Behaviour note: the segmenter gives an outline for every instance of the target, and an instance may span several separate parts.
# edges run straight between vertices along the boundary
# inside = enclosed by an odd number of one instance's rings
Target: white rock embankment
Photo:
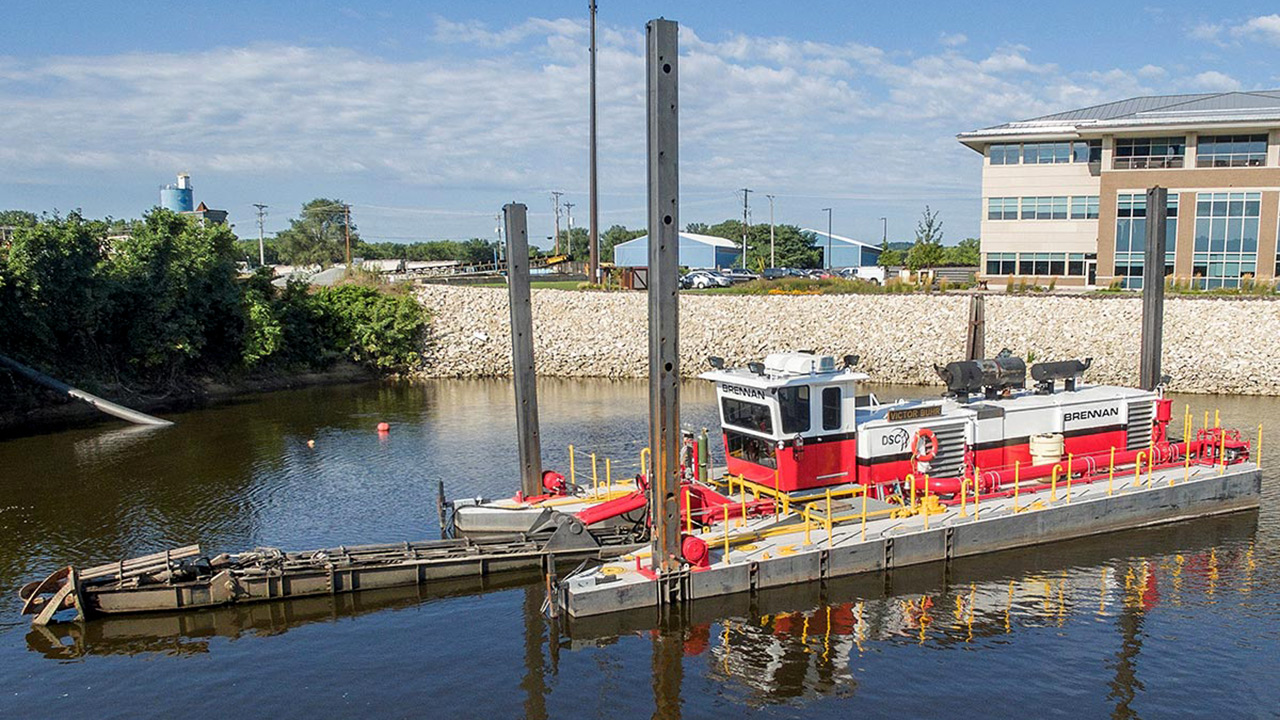
[[[836,355],[859,354],[859,368],[883,383],[930,384],[938,382],[932,366],[963,358],[969,297],[960,295],[881,295],[759,296],[685,295],[681,297],[681,371],[693,376],[707,368],[706,357],[715,354],[738,366],[772,352],[805,349]],[[1280,394],[1280,301],[1166,298],[1164,372],[1172,376],[1172,390],[1207,393]],[[1141,302],[1137,297],[1011,296],[993,294],[986,297],[986,346],[990,355],[1005,347],[1038,361],[1093,356],[1090,381],[1129,384],[1136,382]],[[536,362],[541,376],[637,378],[647,376],[647,300],[645,294],[533,290]],[[506,288],[426,286],[418,294],[433,315],[423,374],[436,377],[506,376],[511,374],[509,321]]]

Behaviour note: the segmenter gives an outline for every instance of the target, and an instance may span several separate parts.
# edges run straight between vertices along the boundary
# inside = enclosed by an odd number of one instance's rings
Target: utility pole
[[[497,222],[495,229],[497,236],[497,245],[494,250],[494,259],[495,271],[497,273],[499,264],[502,260],[503,238],[504,215],[501,213],[494,215]]]
[[[566,254],[572,255],[573,251],[572,242],[572,235],[573,223],[572,208],[576,204],[566,202],[564,204],[567,221],[566,246]]]
[[[823,208],[822,210],[827,213],[828,217],[827,248],[826,255],[824,259],[827,269],[831,269],[833,265],[831,256],[832,250],[832,208]]]
[[[560,198],[564,193],[561,191],[551,191],[553,201],[554,217],[554,234],[553,238],[554,250],[554,254],[559,255],[560,215]]]
[[[589,0],[590,18],[590,73],[589,148],[589,257],[588,278],[590,283],[599,283],[600,279],[598,189],[597,184],[597,158],[596,77],[597,57],[596,34],[596,22],[597,6],[595,0]]]
[[[769,194],[765,196],[769,199],[770,213],[770,267],[776,267],[775,244],[774,204],[775,195]]]
[[[259,229],[259,238],[260,266],[265,266],[264,231],[264,227],[265,211],[269,206],[265,204],[256,203],[252,205],[257,209],[257,221]]]
[[[350,204],[344,204],[344,230],[346,249],[346,261],[347,269],[350,270],[352,259],[351,255],[350,236]]]
[[[749,193],[753,191],[748,188],[743,188],[739,191],[743,193],[743,214],[742,237],[742,267],[747,268],[748,230],[749,207],[748,200]]]

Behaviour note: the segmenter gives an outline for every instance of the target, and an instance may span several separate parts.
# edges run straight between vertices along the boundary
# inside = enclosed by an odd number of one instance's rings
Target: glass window
[[[841,405],[842,399],[841,387],[829,387],[822,390],[822,422],[823,430],[839,430],[842,425]]]
[[[726,429],[724,432],[729,456],[737,459],[772,468],[776,468],[776,449],[773,441]]]
[[[780,388],[777,392],[782,416],[782,430],[784,434],[790,434],[807,432],[810,427],[810,388],[806,385]]]
[[[773,434],[771,414],[770,409],[767,405],[726,397],[722,401],[722,423],[769,435]]]
[[[1117,196],[1115,275],[1122,279],[1122,286],[1127,289],[1140,289],[1142,284],[1142,270],[1144,262],[1146,227],[1146,193],[1122,193]],[[1166,275],[1171,275],[1176,246],[1178,201],[1178,193],[1169,193],[1166,208]]]
[[[1080,163],[1089,162],[1100,162],[1101,158],[1101,140],[1089,140],[1087,141],[1077,141],[1072,143],[1072,162]]]
[[[1185,137],[1161,137],[1159,138],[1116,138],[1113,165],[1114,169],[1144,169],[1177,168],[1183,167],[1185,151]]]
[[[988,201],[988,220],[1016,220],[1018,217],[1018,198],[1014,197],[1007,197],[1005,198],[990,198]]]
[[[994,144],[989,146],[990,165],[1013,165],[1018,164],[1020,160],[1021,148],[1020,144]]]
[[[988,253],[986,260],[986,275],[990,276],[1011,275],[1016,273],[1016,253]]]
[[[1257,264],[1257,242],[1260,208],[1260,192],[1212,192],[1198,194],[1196,206],[1194,253],[1193,258],[1193,282],[1202,289],[1239,288],[1242,278],[1255,276]]]
[[[1255,167],[1265,165],[1266,160],[1267,142],[1266,134],[1203,136],[1199,138],[1197,149],[1197,167]]]
[[[1084,253],[1072,253],[1068,255],[1067,270],[1067,274],[1071,276],[1085,276],[1085,257]]]

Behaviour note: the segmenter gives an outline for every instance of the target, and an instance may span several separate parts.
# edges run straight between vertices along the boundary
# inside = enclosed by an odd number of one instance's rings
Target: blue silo
[[[184,173],[177,176],[177,184],[167,185],[161,188],[160,199],[160,207],[177,212],[190,212],[194,210],[193,195],[193,190],[188,173]]]

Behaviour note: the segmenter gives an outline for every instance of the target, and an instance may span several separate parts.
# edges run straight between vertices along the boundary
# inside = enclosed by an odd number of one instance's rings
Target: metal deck
[[[756,518],[728,529],[728,551],[725,547],[725,527],[718,526],[700,536],[711,549],[711,564],[707,569],[679,571],[683,599],[696,600],[961,557],[1258,507],[1262,474],[1253,462],[1234,465],[1163,469],[1137,480],[1131,475],[1116,479],[1109,489],[1107,481],[1058,487],[1056,501],[1048,492],[985,500],[977,507],[948,506],[938,512],[902,518],[883,517],[861,521],[861,514],[836,511],[829,535],[825,519],[807,524],[793,517],[783,524],[773,517]],[[640,552],[564,578],[559,588],[558,603],[572,617],[584,617],[658,606],[659,584],[648,570],[648,556]]]

